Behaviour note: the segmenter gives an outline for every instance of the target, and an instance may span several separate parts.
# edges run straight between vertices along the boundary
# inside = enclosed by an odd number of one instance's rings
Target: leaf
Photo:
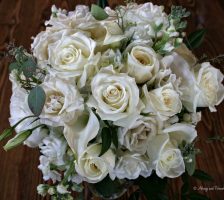
[[[185,166],[187,171],[190,176],[192,176],[194,173],[196,165],[195,154],[189,154],[188,156],[188,160],[186,161],[185,159]],[[193,160],[190,162],[188,162],[189,159]]]
[[[33,76],[34,72],[35,74],[36,68],[36,64],[33,58],[32,57],[28,57],[28,59],[24,62],[22,64],[22,70],[24,75],[29,78],[29,77]]]
[[[189,35],[185,42],[188,48],[193,49],[198,48],[201,44],[204,38],[206,31],[205,29],[202,29],[198,30],[194,32]]]
[[[116,180],[111,180],[109,176],[105,176],[107,177],[105,178],[101,181],[97,183],[93,184],[90,185],[91,188],[91,185],[93,189],[97,191],[96,192],[100,194],[101,196],[102,194],[104,198],[108,198],[117,193],[118,193],[123,190],[123,188],[121,184],[123,184],[119,181],[121,180],[115,179]]]
[[[136,181],[136,183],[140,188],[143,192],[147,199],[154,200],[162,200],[167,199],[165,194],[164,194],[167,184],[167,179],[163,179],[159,178],[156,174],[152,174],[149,178],[139,177]]]
[[[5,129],[1,135],[0,136],[0,141],[1,141],[10,136],[13,132],[13,128],[10,127],[10,128]]]
[[[116,128],[115,127],[112,131],[112,135],[111,133],[112,137],[112,141],[115,147],[118,148],[118,132],[117,134],[118,129]]]
[[[139,200],[140,196],[140,192],[138,189],[137,191],[133,192],[128,199],[129,200]]]
[[[203,195],[199,193],[194,192],[194,193],[189,194],[188,197],[190,200],[209,200],[209,198],[204,195]]]
[[[203,171],[198,169],[196,171],[195,169],[195,173],[194,171],[193,177],[198,179],[202,181],[214,181],[212,177]]]
[[[168,41],[169,39],[169,35],[168,34],[164,34],[161,40],[160,40],[154,44],[154,48],[156,51],[161,50],[163,49],[165,45]]]
[[[14,70],[15,69],[19,69],[20,67],[17,62],[12,62],[14,63],[10,63],[9,68],[10,72]]]
[[[28,97],[28,104],[30,109],[35,116],[39,116],[41,114],[43,107],[45,103],[46,95],[44,91],[41,86],[37,86],[31,90]]]
[[[17,134],[14,138],[10,139],[4,147],[3,147],[5,151],[7,151],[21,144],[32,134],[32,130],[28,129],[30,130],[21,131],[23,132]]]
[[[98,6],[102,8],[104,8],[108,6],[109,6],[108,1],[106,0],[98,0],[97,3]]]
[[[99,156],[101,156],[105,153],[107,152],[111,145],[112,141],[111,131],[110,128],[106,127],[105,126],[102,130],[101,134],[102,142],[102,146],[101,151]]]
[[[91,13],[93,17],[97,20],[103,20],[108,18],[110,16],[105,12],[106,11],[97,5],[96,4],[92,4],[91,9]]]

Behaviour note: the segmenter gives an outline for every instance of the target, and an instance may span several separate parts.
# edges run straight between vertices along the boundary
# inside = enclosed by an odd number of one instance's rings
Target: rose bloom
[[[159,67],[159,61],[157,57],[157,55],[153,49],[149,47],[141,46],[137,45],[132,48],[128,54],[127,60],[126,69],[127,72],[130,76],[135,78],[137,84],[141,84],[146,82],[147,81],[153,82],[157,73],[158,73]]]
[[[182,107],[182,105],[179,94],[176,92],[172,84],[170,83],[169,83],[159,88],[157,88],[149,92],[146,85],[143,86],[143,95],[144,93],[143,101],[146,106],[145,110],[144,108],[144,113],[153,113],[154,115],[158,115],[158,117],[162,120],[167,120],[168,118],[173,116],[181,111]]]
[[[138,115],[141,111],[141,107],[142,105],[139,98],[139,91],[134,79],[125,74],[120,73],[116,73],[111,66],[106,68],[102,68],[100,72],[93,78],[91,85],[92,95],[88,101],[87,105],[96,109],[96,111],[99,115],[102,120],[109,120],[113,121],[116,125],[127,126],[135,120]]]
[[[110,149],[105,153],[101,156],[99,156],[101,149],[101,144],[96,144],[89,145],[87,148],[79,157],[76,163],[75,167],[78,174],[83,177],[83,179],[90,183],[96,183],[104,179],[113,169],[115,165],[115,156],[112,150]]]
[[[83,99],[79,93],[79,92],[74,84],[52,77],[47,76],[45,80],[41,85],[41,86],[45,92],[46,96],[46,100],[41,114],[40,117],[42,123],[48,125],[57,127],[58,126],[63,126],[65,122],[68,123],[76,120],[78,116],[78,115],[84,108]]]

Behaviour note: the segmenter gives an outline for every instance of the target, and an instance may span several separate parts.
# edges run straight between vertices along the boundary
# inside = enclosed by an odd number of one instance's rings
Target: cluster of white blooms
[[[41,153],[39,169],[43,172],[44,180],[61,181],[61,174],[51,166],[62,166],[66,164],[64,158],[68,150],[72,150],[75,158],[74,171],[79,178],[90,183],[97,183],[109,175],[111,179],[135,179],[140,176],[149,177],[154,170],[160,178],[166,177],[175,178],[185,172],[185,165],[183,156],[179,147],[183,141],[189,144],[193,142],[197,136],[195,127],[200,119],[199,107],[209,107],[211,111],[215,111],[215,106],[221,103],[224,97],[223,74],[208,62],[200,63],[182,41],[181,34],[175,28],[170,21],[162,6],[157,6],[150,3],[140,5],[130,4],[117,8],[122,18],[115,17],[118,11],[108,8],[104,8],[109,17],[103,20],[96,20],[91,14],[87,6],[79,5],[75,11],[70,12],[52,7],[53,14],[46,24],[47,28],[36,36],[32,44],[32,52],[37,61],[39,67],[48,73],[41,85],[46,95],[46,100],[39,118],[35,123],[48,125],[50,132],[37,128],[25,142],[28,146],[33,147],[39,146]],[[11,116],[10,121],[12,125],[21,119],[32,114],[28,106],[26,91],[17,84],[12,73],[13,93],[11,100]],[[109,149],[101,155],[103,143],[101,136],[104,127],[116,130],[107,135],[118,134],[118,147],[112,143]],[[23,122],[17,128],[18,132],[30,126],[35,126],[29,121]],[[159,49],[155,42],[163,40],[164,36],[169,38]],[[56,134],[54,128],[61,132]]]

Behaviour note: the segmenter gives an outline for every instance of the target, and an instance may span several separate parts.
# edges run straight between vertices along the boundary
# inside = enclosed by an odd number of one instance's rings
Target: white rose
[[[217,69],[213,67],[210,63],[206,62],[201,64],[200,68],[198,70],[194,71],[196,81],[200,90],[200,94],[198,98],[197,105],[197,107],[209,107],[211,111],[216,111],[215,106],[220,104],[223,101],[224,97],[224,87],[222,83],[224,77],[220,70]]]
[[[145,113],[151,113],[151,112],[156,115],[158,115],[161,120],[167,120],[168,118],[173,116],[181,111],[182,107],[182,105],[179,94],[176,92],[171,83],[169,83],[159,88],[149,91],[148,90],[146,85],[143,86],[143,94],[144,92],[143,102],[145,103],[146,107],[144,110]]]
[[[47,76],[45,80],[41,85],[41,86],[45,92],[46,96],[46,100],[41,114],[40,116],[41,122],[48,125],[57,127],[58,126],[63,126],[65,122],[68,123],[76,120],[78,116],[78,115],[84,108],[83,99],[79,93],[75,85],[71,83],[63,81],[59,79],[52,77]]]
[[[110,149],[105,153],[101,156],[99,156],[99,155],[101,151],[101,144],[92,144],[80,155],[76,163],[75,167],[78,174],[84,178],[87,182],[92,183],[96,183],[104,179],[113,169],[115,165],[115,156],[112,150]]]
[[[34,114],[30,111],[27,100],[28,96],[28,95],[27,91],[19,86],[14,85],[13,91],[10,102],[10,119],[9,117],[10,126],[14,125],[22,119],[28,116],[32,116]],[[42,128],[36,128],[24,143],[26,145],[32,148],[38,147],[38,146],[47,135],[47,130]],[[16,128],[15,131],[18,133],[25,130],[33,128],[36,126],[40,125],[40,121],[38,120],[33,123],[31,122],[33,122],[35,118],[28,118],[20,123]]]
[[[94,113],[90,110],[89,111],[85,111],[81,114],[80,115],[74,123],[64,124],[64,135],[70,147],[78,156],[83,153],[86,149],[88,145],[88,142],[96,137],[98,133],[100,127],[99,122],[97,118]]]
[[[152,169],[151,163],[147,157],[136,153],[132,154],[130,152],[126,151],[119,157],[114,170],[115,176],[120,179],[125,179],[123,178],[131,179],[135,179],[139,177],[140,176],[147,177],[151,175]]]
[[[48,52],[49,58],[48,62],[52,67],[50,71],[53,74],[57,74],[60,76],[69,77],[73,77],[80,76],[82,73],[85,65],[89,65],[93,64],[96,65],[99,59],[99,55],[95,56],[94,52],[96,45],[96,43],[91,39],[82,33],[78,32],[70,36],[65,35],[61,35],[63,36],[57,41],[48,45]]]
[[[125,128],[120,128],[118,129],[118,133],[119,143],[124,146],[132,152],[132,151],[136,152],[140,154],[145,154],[146,151],[148,146],[148,142],[157,134],[158,130],[158,124],[157,119],[150,117],[146,117],[140,116],[136,121],[130,128],[131,129]]]
[[[92,95],[87,103],[88,107],[95,107],[96,111],[100,116],[102,120],[109,120],[113,121],[117,125],[124,126],[128,126],[128,124],[133,122],[136,118],[136,116],[140,113],[142,105],[139,98],[139,91],[134,79],[130,77],[125,74],[120,73],[116,73],[111,66],[107,68],[102,68],[100,72],[93,78],[91,85]]]
[[[161,178],[167,177],[171,178],[175,178],[180,176],[181,174],[185,172],[185,167],[183,158],[180,150],[171,144],[169,138],[168,134],[163,133],[165,134],[160,134],[156,136],[153,140],[149,142],[148,149],[147,151],[148,155],[152,160],[153,164],[153,168],[156,170],[156,174]]]
[[[131,49],[130,53],[128,53],[127,62],[127,67],[126,65],[127,71],[130,76],[135,78],[137,84],[141,84],[145,82],[150,80],[151,83],[154,79],[159,69],[159,61],[155,52],[152,48],[148,47],[141,46],[137,45]]]

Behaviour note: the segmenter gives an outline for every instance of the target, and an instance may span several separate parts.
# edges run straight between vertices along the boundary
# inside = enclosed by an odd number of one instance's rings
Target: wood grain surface
[[[81,0],[0,0],[0,54],[1,58],[0,63],[0,132],[9,126],[8,120],[9,116],[9,104],[11,93],[11,85],[8,79],[8,75],[7,60],[4,55],[6,44],[15,39],[16,44],[25,46],[26,48],[30,48],[31,41],[31,36],[34,36],[44,28],[44,21],[49,18],[51,5],[55,4],[60,7],[65,8],[69,10],[73,10],[77,4],[87,4],[89,5],[95,1]],[[38,149],[30,149],[26,147],[19,147],[6,153],[0,148],[0,200],[37,200],[44,199],[37,195],[36,190],[37,185],[42,182],[41,174],[37,167],[39,163],[39,154]],[[154,0],[153,3],[165,5],[168,11],[172,4],[178,5],[182,5],[192,12],[189,22],[188,32],[204,26],[207,30],[207,34],[204,44],[195,53],[199,56],[206,52],[209,56],[213,56],[224,53],[224,0]],[[216,113],[211,113],[207,110],[203,111],[203,118],[197,127],[199,138],[197,145],[202,151],[202,154],[197,157],[197,167],[212,175],[215,181],[212,183],[206,184],[199,182],[192,181],[192,187],[197,186],[200,190],[200,186],[207,187],[224,188],[224,143],[217,141],[210,143],[207,142],[208,137],[219,135],[224,136],[224,120],[223,116],[224,108],[224,102],[218,108]],[[181,183],[178,178],[169,182],[170,184],[169,194],[171,200],[178,195],[178,191],[180,191]],[[214,190],[213,191],[198,191],[205,194],[213,200],[224,200],[224,190]],[[110,0],[109,3],[113,7],[124,2],[121,0]],[[85,192],[86,200],[91,198],[88,189]],[[224,72],[222,66],[217,66]],[[138,3],[147,2],[139,0]],[[127,199],[126,195],[121,199]],[[2,148],[3,143],[0,143]]]

